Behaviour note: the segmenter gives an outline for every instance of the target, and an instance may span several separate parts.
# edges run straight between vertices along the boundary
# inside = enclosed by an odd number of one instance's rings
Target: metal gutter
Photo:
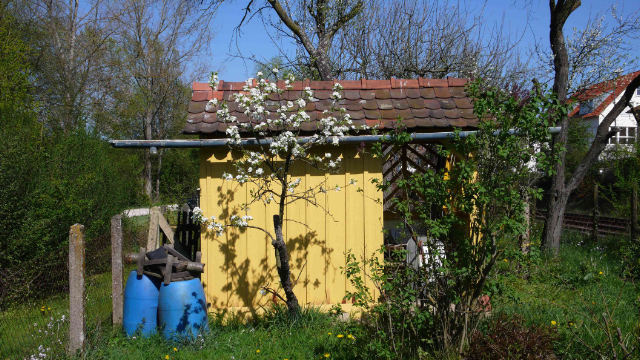
[[[173,140],[109,140],[110,144],[116,148],[153,148],[184,148],[219,147],[228,146],[228,139],[175,139]],[[450,139],[454,137],[455,132],[438,132],[434,133],[412,133],[411,137],[413,141],[422,142],[420,141],[443,140]],[[368,143],[380,141],[384,138],[388,138],[387,134],[379,135],[362,135],[346,136],[340,139],[340,143]],[[244,146],[261,145],[268,145],[274,140],[267,138],[258,140],[254,138],[248,138],[242,140],[240,145]],[[460,137],[466,137],[478,132],[474,130],[472,131],[459,131]],[[297,142],[303,144],[311,141],[312,137],[300,137]],[[550,127],[549,129],[552,134],[560,133],[560,127]],[[517,130],[511,129],[509,133],[517,133]]]

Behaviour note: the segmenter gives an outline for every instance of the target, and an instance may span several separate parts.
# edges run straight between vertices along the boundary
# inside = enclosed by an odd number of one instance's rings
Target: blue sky
[[[213,71],[218,71],[221,79],[228,81],[242,81],[254,75],[255,69],[254,63],[250,61],[244,61],[234,56],[237,52],[235,39],[233,31],[242,17],[242,10],[247,1],[235,0],[223,4],[217,13],[211,27],[214,36],[210,45],[208,54],[203,54],[199,60]],[[549,17],[548,0],[488,0],[484,12],[487,26],[497,26],[502,22],[508,32],[514,36],[523,37],[519,45],[523,48],[530,48],[535,41],[548,49],[548,37]],[[255,56],[260,59],[266,59],[276,56],[278,52],[261,21],[257,18],[244,26],[241,36],[237,40],[237,45],[242,49],[243,56]],[[598,0],[582,0],[582,6],[572,14],[565,28],[565,33],[569,33],[573,27],[583,28],[587,19],[609,9],[612,4],[616,4],[621,14],[627,11],[636,11],[640,6],[638,0],[620,0],[616,1]],[[483,1],[473,0],[459,1],[469,8],[472,13],[479,13],[482,9]],[[196,77],[202,81],[207,80],[206,73]],[[283,48],[292,51],[292,44],[283,44]]]

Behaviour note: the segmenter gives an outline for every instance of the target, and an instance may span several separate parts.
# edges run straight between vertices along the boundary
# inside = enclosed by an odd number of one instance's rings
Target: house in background
[[[589,133],[594,136],[599,125],[620,99],[629,83],[640,73],[640,70],[636,72],[621,76],[615,79],[596,84],[578,92],[571,97],[577,104],[575,108],[568,115],[574,119],[581,119],[586,123]],[[629,107],[626,107],[623,111],[611,125],[621,130],[609,140],[608,148],[614,145],[621,144],[621,145],[634,144],[639,135],[638,125]],[[631,101],[632,106],[638,106],[640,103],[640,88],[637,88]]]
[[[350,311],[351,303],[344,300],[346,292],[353,290],[342,270],[346,264],[345,252],[350,251],[360,258],[370,258],[387,241],[382,234],[383,225],[391,221],[388,206],[390,197],[402,196],[393,186],[382,195],[370,180],[383,178],[392,183],[405,177],[410,166],[420,171],[446,166],[446,159],[439,159],[428,143],[410,144],[400,149],[386,148],[385,153],[391,153],[391,159],[385,162],[362,150],[362,144],[345,142],[333,148],[344,161],[338,173],[322,173],[302,163],[293,165],[293,176],[301,178],[301,189],[310,189],[325,180],[330,187],[339,186],[343,191],[328,192],[316,199],[318,208],[303,201],[292,202],[287,206],[283,231],[289,252],[295,292],[301,304],[327,307],[343,303],[343,310]],[[338,81],[344,89],[343,98],[340,102],[356,125],[376,126],[382,132],[394,129],[400,117],[408,131],[416,133],[449,131],[455,128],[471,129],[478,125],[471,101],[465,91],[466,79],[421,79],[357,80]],[[201,240],[202,260],[206,265],[202,278],[207,299],[211,304],[210,311],[227,310],[252,313],[268,305],[273,299],[260,293],[262,286],[278,287],[274,250],[265,234],[255,228],[244,231],[228,227],[222,236],[217,236],[211,231],[203,232]],[[249,186],[223,180],[223,173],[232,171],[237,155],[225,146],[216,148],[200,148],[200,205],[206,217],[214,216],[224,222],[233,214],[244,215],[243,205],[250,199]],[[184,133],[199,135],[201,139],[226,138],[227,124],[218,120],[215,107],[209,104],[210,99],[227,100],[230,113],[242,122],[250,121],[240,104],[233,103],[233,94],[241,91],[245,83],[220,81],[216,92],[205,83],[195,83]],[[301,92],[306,86],[314,91],[314,100],[306,104],[305,110],[312,120],[302,126],[303,135],[311,135],[320,128],[319,121],[330,107],[333,81],[305,81],[293,82],[292,88],[280,94],[272,94],[267,105],[269,111],[274,111],[282,105],[301,96]],[[252,203],[247,211],[254,219],[251,224],[269,230],[273,229],[271,217],[277,211],[275,204]],[[357,180],[357,186],[347,186],[352,178]],[[285,89],[285,82],[277,82],[280,89]]]

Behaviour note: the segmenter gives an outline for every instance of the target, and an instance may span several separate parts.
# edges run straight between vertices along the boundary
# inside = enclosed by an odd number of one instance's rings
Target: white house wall
[[[623,111],[617,118],[613,123],[612,126],[621,127],[637,127],[636,121],[632,114],[629,113],[630,109],[627,105]],[[602,122],[606,116],[620,100],[622,98],[623,92],[617,98],[602,111],[599,121]],[[632,98],[631,103],[636,104],[640,103],[640,96],[637,95],[637,91]]]

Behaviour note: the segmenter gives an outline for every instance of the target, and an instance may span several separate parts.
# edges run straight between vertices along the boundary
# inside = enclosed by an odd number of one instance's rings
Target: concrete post
[[[83,349],[85,341],[85,254],[84,231],[84,226],[80,224],[75,224],[71,226],[69,234],[69,268],[70,308],[69,345],[68,352],[73,355],[78,351]]]
[[[111,251],[112,259],[111,263],[112,275],[112,319],[114,327],[122,325],[123,317],[123,274],[122,251],[123,234],[122,233],[122,215],[116,215],[111,218]]]

